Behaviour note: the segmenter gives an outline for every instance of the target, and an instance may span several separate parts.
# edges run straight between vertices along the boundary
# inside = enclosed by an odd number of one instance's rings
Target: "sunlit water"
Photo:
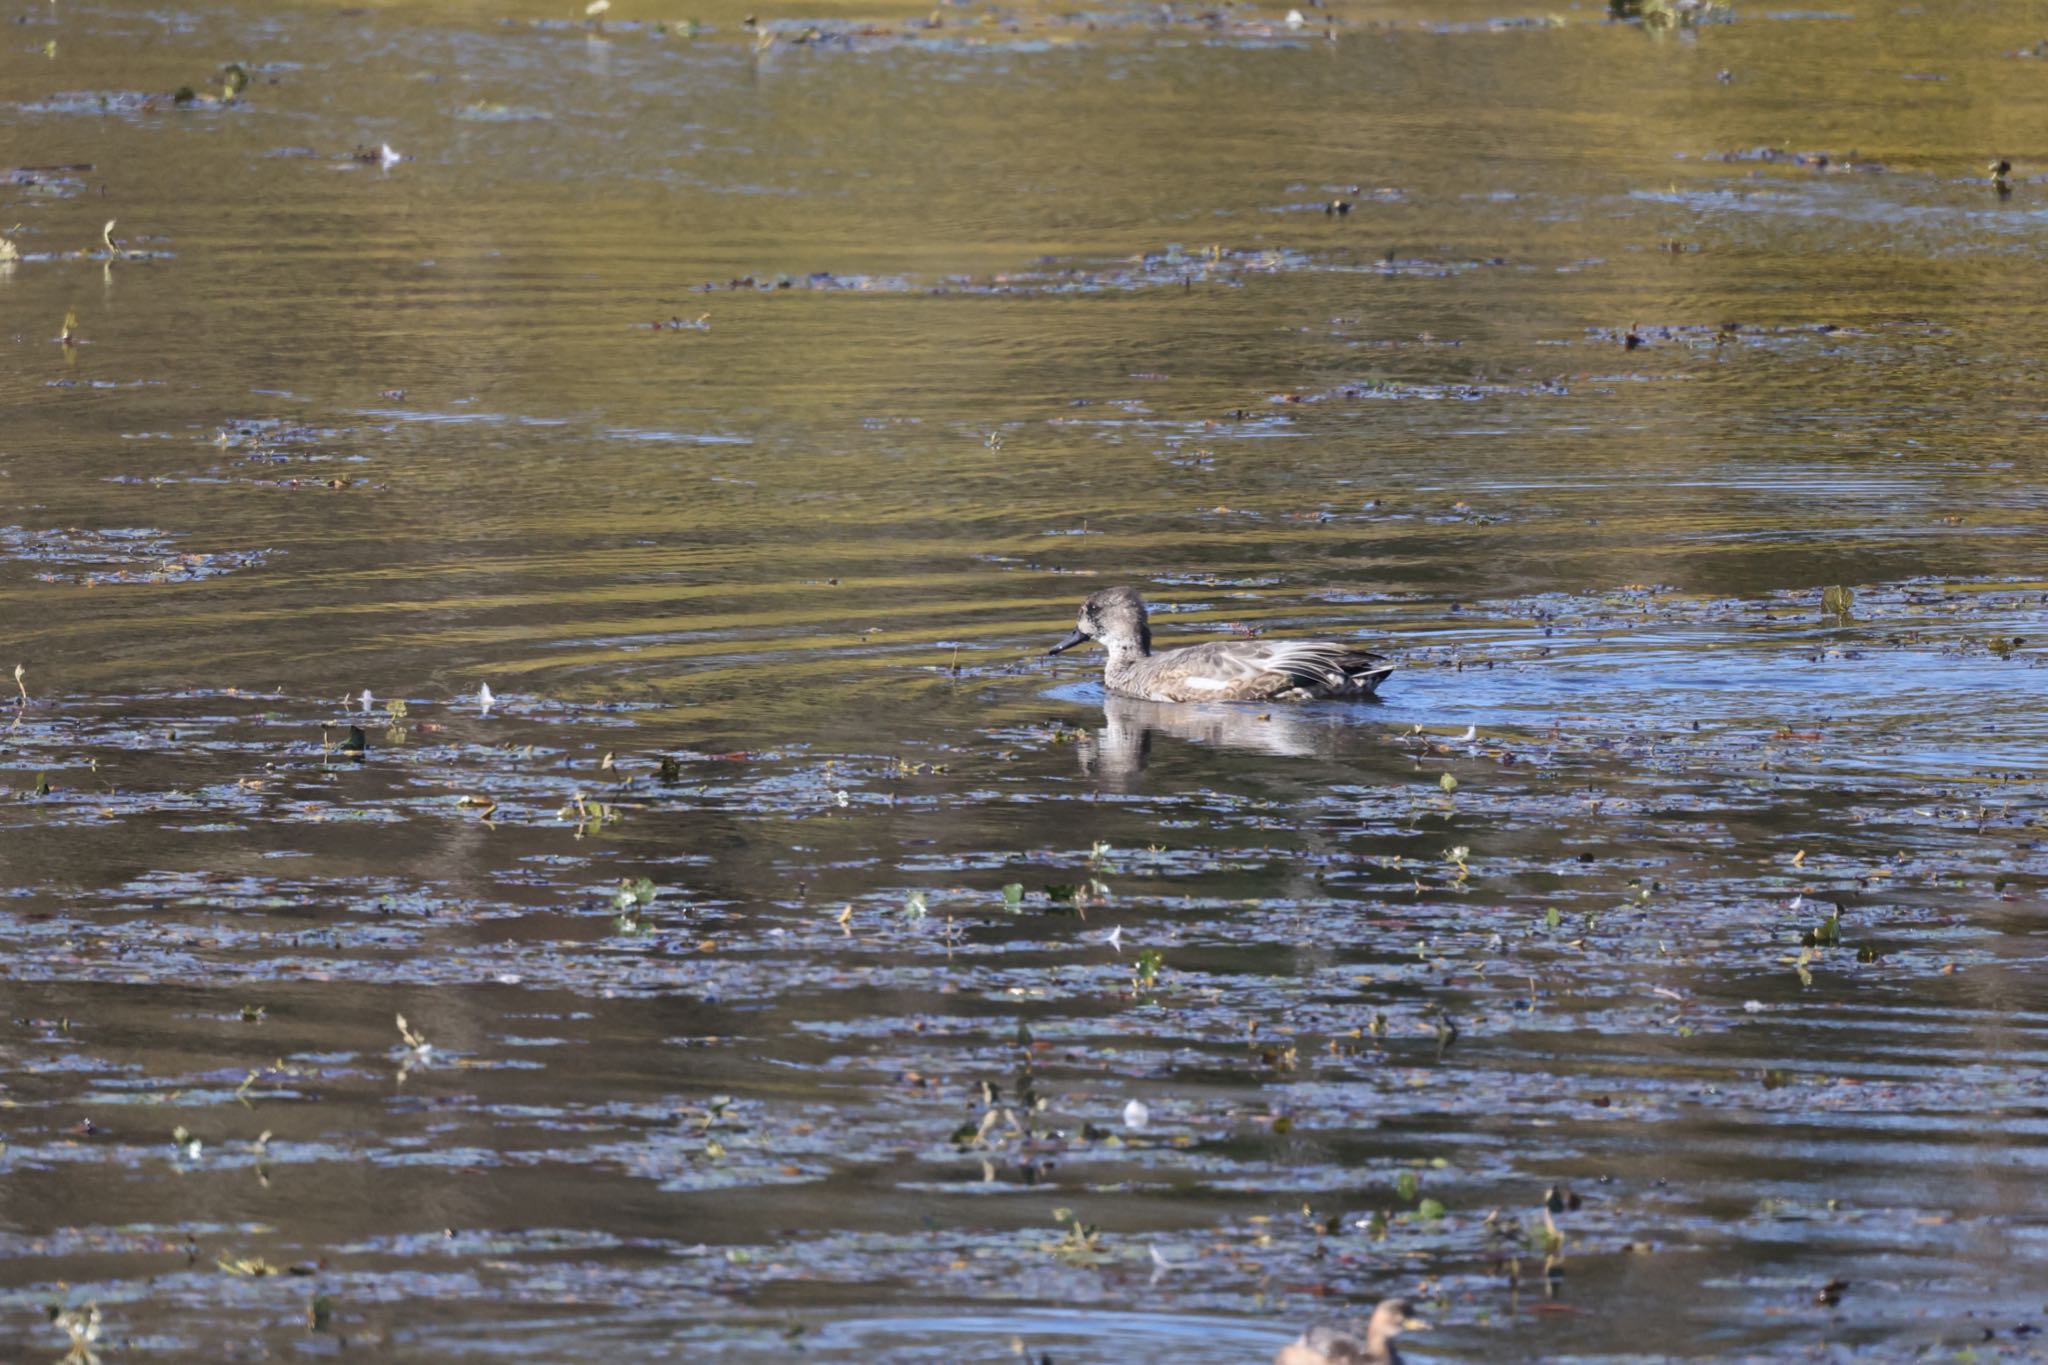
[[[1688,31],[1459,4],[1220,9],[743,11],[441,6],[148,8],[23,0],[0,47],[0,311],[0,670],[25,665],[0,734],[0,1359],[56,1361],[70,1342],[52,1312],[98,1305],[106,1361],[273,1359],[1259,1362],[1313,1318],[1403,1292],[1434,1322],[1415,1359],[2026,1357],[2048,1324],[2048,845],[2044,841],[2048,294],[2043,31],[2029,5],[1752,7]],[[1164,707],[1104,697],[1089,654],[1042,660],[1088,590],[1143,587],[1163,643],[1241,632],[1350,636],[1401,661],[1380,705]]]

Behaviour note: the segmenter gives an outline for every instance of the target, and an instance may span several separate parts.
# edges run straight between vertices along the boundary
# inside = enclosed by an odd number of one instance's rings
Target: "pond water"
[[[281,1359],[1262,1362],[1311,1319],[1404,1293],[1431,1323],[1416,1360],[2028,1358],[2048,1328],[2048,464],[2046,34],[2032,4],[1736,6],[1684,25],[1611,22],[1604,8],[1335,1],[1289,22],[1284,5],[612,7],[598,27],[572,6],[16,3],[0,40],[0,311],[0,670],[21,664],[0,744],[0,1359],[164,1362]],[[1104,697],[1092,651],[1044,659],[1089,590],[1140,586],[1163,644],[1245,633],[1352,638],[1399,661],[1379,704],[1168,708]]]

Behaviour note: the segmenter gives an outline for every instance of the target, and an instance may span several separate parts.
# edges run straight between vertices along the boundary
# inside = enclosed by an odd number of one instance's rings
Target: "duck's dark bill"
[[[1085,642],[1090,638],[1084,633],[1077,629],[1065,639],[1047,651],[1048,656],[1055,655]]]

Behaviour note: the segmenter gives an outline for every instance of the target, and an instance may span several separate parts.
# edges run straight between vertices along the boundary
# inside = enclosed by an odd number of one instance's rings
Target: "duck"
[[[1274,1358],[1274,1365],[1400,1365],[1401,1358],[1391,1340],[1401,1332],[1426,1329],[1429,1324],[1411,1316],[1408,1302],[1394,1297],[1380,1302],[1365,1322],[1354,1320],[1315,1322],[1297,1340],[1283,1347]]]
[[[1074,632],[1047,652],[1053,656],[1093,639],[1108,651],[1103,674],[1107,690],[1116,695],[1160,702],[1259,701],[1372,698],[1394,665],[1384,657],[1338,641],[1218,641],[1153,653],[1146,603],[1136,589],[1124,585],[1095,592],[1082,602]]]

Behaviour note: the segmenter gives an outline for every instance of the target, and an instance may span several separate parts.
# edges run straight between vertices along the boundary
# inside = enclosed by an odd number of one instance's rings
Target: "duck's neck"
[[[1119,637],[1102,641],[1107,654],[1105,665],[1106,672],[1113,674],[1131,669],[1150,654],[1150,634],[1142,629],[1136,637]]]
[[[1149,654],[1149,637],[1142,633],[1136,638],[1122,637],[1103,641],[1107,656],[1104,666],[1104,678],[1114,691]]]

